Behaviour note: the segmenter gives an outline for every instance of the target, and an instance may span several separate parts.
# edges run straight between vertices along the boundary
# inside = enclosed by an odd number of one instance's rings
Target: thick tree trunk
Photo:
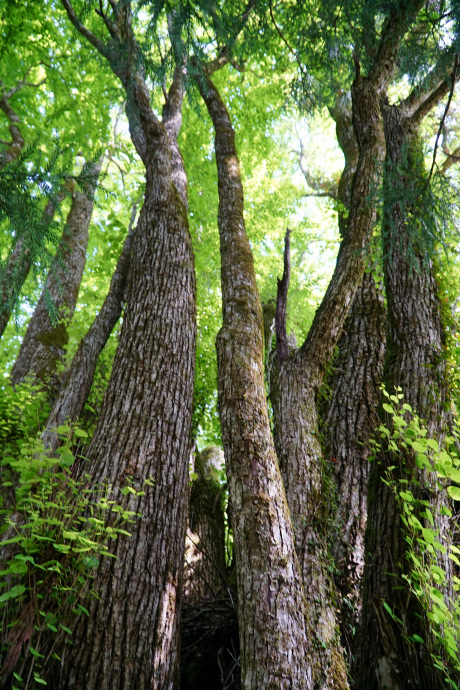
[[[414,0],[392,11],[382,30],[380,45],[373,65],[366,77],[361,76],[359,65],[352,89],[353,123],[359,150],[359,157],[352,185],[347,230],[341,245],[334,274],[325,296],[318,310],[305,343],[280,364],[278,380],[278,399],[273,408],[278,418],[275,428],[277,449],[287,497],[294,525],[295,536],[307,600],[307,653],[312,662],[315,682],[319,687],[334,689],[347,687],[346,669],[337,627],[337,597],[332,579],[327,542],[328,519],[323,482],[323,459],[319,436],[317,398],[327,364],[331,358],[355,293],[362,279],[366,262],[365,250],[375,218],[375,201],[385,154],[385,140],[380,105],[391,79],[400,42],[424,2]]]
[[[269,424],[263,372],[263,335],[262,312],[254,271],[252,255],[243,220],[244,201],[234,133],[228,113],[216,89],[209,79],[204,79],[199,88],[214,124],[219,196],[219,212],[218,216],[222,262],[221,271],[223,311],[223,325],[217,339],[219,407],[232,513],[232,521],[237,568],[238,606],[243,688],[252,689],[312,688],[311,673],[305,653],[304,605],[300,574],[294,547],[292,529]]]
[[[414,197],[414,188],[421,190],[426,183],[423,174],[423,155],[417,137],[417,123],[403,107],[384,106],[384,112],[387,147],[386,182],[387,197],[383,227],[385,281],[388,309],[388,332],[384,374],[384,381],[389,392],[393,394],[395,385],[401,387],[405,400],[426,423],[428,436],[441,440],[446,430],[446,412],[447,386],[443,356],[445,336],[436,281],[431,257],[423,255],[416,239],[409,237],[407,227],[423,210],[423,201]],[[391,461],[389,454],[384,454],[371,465],[368,528],[366,538],[367,561],[363,600],[363,638],[366,642],[357,663],[358,689],[369,690],[391,687],[400,690],[408,687],[437,689],[444,687],[444,674],[433,667],[429,652],[437,647],[429,623],[414,598],[409,595],[401,576],[409,570],[406,541],[398,507],[391,488],[382,480]],[[437,503],[443,501],[435,478],[417,470],[408,456],[400,468],[400,476],[409,479],[414,471],[421,483],[409,484],[415,497],[423,498],[423,485],[429,485]],[[415,649],[405,638],[416,633],[426,641]],[[402,628],[392,620],[383,607],[385,602],[402,622]],[[400,201],[396,203],[392,197],[397,187]],[[449,561],[445,557],[443,564],[450,573]]]
[[[54,451],[59,446],[59,438],[55,431],[57,427],[67,422],[75,422],[80,416],[89,395],[98,359],[109,337],[121,315],[126,298],[128,275],[130,264],[130,255],[133,231],[130,229],[112,277],[108,294],[92,325],[80,343],[68,371],[64,377],[59,394],[54,402],[46,424],[46,428],[42,436],[46,447]]]
[[[349,663],[354,655],[361,610],[361,583],[364,566],[364,540],[367,517],[367,500],[369,465],[368,440],[378,424],[377,408],[379,399],[386,337],[386,314],[382,292],[376,288],[372,273],[365,273],[361,284],[356,293],[338,345],[338,353],[333,362],[333,372],[328,382],[330,395],[323,412],[326,466],[331,475],[330,498],[330,514],[334,516],[333,535],[330,548],[337,570],[335,579],[341,598],[340,625],[343,645],[348,655]],[[351,103],[346,93],[337,98],[337,103],[331,114],[336,122],[337,137],[345,157],[345,165],[339,184],[338,198],[344,209],[339,215],[339,224],[342,237],[346,234],[347,216],[350,206],[352,181],[359,155],[351,119]]]
[[[55,372],[57,364],[62,360],[68,339],[67,327],[71,321],[76,305],[82,276],[86,261],[86,252],[89,235],[89,230],[94,204],[94,200],[81,191],[75,190],[72,196],[72,203],[60,243],[46,283],[30,321],[11,374],[11,382],[16,385],[22,382],[29,376],[40,384],[54,388],[51,380]],[[51,298],[58,318],[52,321],[49,312],[49,302]],[[99,175],[100,161],[94,171]]]
[[[145,479],[152,478],[154,485],[145,489],[146,495],[131,499],[130,508],[143,516],[132,525],[132,538],[118,538],[113,549],[117,559],[102,559],[94,582],[100,597],[89,604],[90,616],[80,620],[74,634],[74,647],[65,651],[59,686],[73,689],[124,690],[153,688],[172,689],[178,682],[179,625],[186,522],[188,511],[188,477],[196,334],[195,283],[194,258],[184,202],[173,181],[172,148],[168,134],[151,109],[150,98],[138,58],[140,49],[134,38],[129,3],[118,4],[115,15],[117,39],[109,39],[105,45],[82,25],[68,0],[62,0],[69,17],[76,27],[108,60],[125,87],[132,139],[146,167],[146,188],[144,202],[132,243],[132,261],[123,324],[110,380],[93,440],[88,451],[93,486],[106,482],[118,488],[131,476],[135,488],[142,488]],[[167,103],[173,107],[178,132],[181,122],[182,88],[170,92]]]

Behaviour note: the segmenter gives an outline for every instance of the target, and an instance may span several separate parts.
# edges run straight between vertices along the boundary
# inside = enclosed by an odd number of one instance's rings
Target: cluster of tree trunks
[[[270,422],[264,371],[264,324],[249,240],[245,230],[243,189],[231,117],[210,76],[227,58],[207,64],[191,58],[197,85],[214,126],[218,187],[223,321],[217,340],[219,406],[234,546],[232,569],[226,564],[224,508],[218,470],[224,459],[215,448],[196,454],[192,488],[189,481],[196,329],[194,260],[187,218],[187,178],[178,144],[186,67],[181,51],[160,119],[153,110],[128,2],[113,2],[111,20],[101,10],[109,36],[105,41],[88,30],[69,0],[61,0],[73,25],[108,63],[124,87],[131,139],[145,167],[145,194],[137,225],[132,222],[104,304],[63,377],[49,388],[53,407],[43,436],[50,451],[60,443],[54,429],[67,420],[77,421],[88,396],[99,355],[124,308],[120,339],[94,436],[86,453],[92,484],[121,488],[128,476],[138,490],[152,480],[144,495],[130,499],[130,509],[141,514],[130,539],[119,538],[112,549],[116,559],[102,559],[95,578],[98,594],[74,629],[74,644],[67,648],[47,679],[49,687],[102,689],[201,687],[347,690],[350,667],[358,690],[442,687],[443,678],[429,662],[433,634],[411,597],[395,583],[407,569],[406,546],[394,495],[384,483],[385,459],[368,466],[368,440],[378,421],[381,380],[390,389],[400,385],[407,401],[427,423],[429,434],[439,439],[444,434],[447,391],[442,355],[445,338],[433,262],[407,233],[407,219],[417,214],[417,199],[406,206],[402,200],[420,174],[418,128],[423,118],[450,89],[443,70],[437,68],[399,107],[387,105],[386,95],[397,65],[398,50],[424,2],[412,0],[390,10],[366,76],[356,57],[356,73],[350,94],[340,94],[332,111],[346,164],[339,185],[341,245],[334,274],[304,344],[295,349],[286,337],[286,310],[290,268],[289,233],[286,238],[284,274],[278,285],[275,321],[276,346],[269,359],[273,433]],[[93,200],[75,189],[65,231],[45,288],[32,317],[11,376],[15,385],[29,376],[47,386],[56,374],[83,272]],[[368,249],[376,226],[377,188],[394,189],[397,170],[401,201],[386,196],[382,226],[385,301],[368,263]],[[384,601],[403,618],[405,628],[426,640],[423,654],[417,656],[383,608]],[[4,166],[24,143],[5,96],[0,105],[11,122],[12,145],[0,161]],[[319,393],[336,348],[326,404],[319,410]],[[48,295],[56,306],[60,321],[52,324],[47,307]],[[21,271],[27,273],[27,257],[21,253]],[[177,31],[171,14],[168,26],[171,34]],[[179,612],[183,617],[181,658]]]

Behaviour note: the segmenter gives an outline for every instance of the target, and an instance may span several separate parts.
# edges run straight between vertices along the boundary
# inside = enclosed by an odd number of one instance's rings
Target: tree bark
[[[345,664],[337,627],[337,597],[332,579],[327,542],[328,519],[323,482],[323,459],[319,436],[317,398],[327,364],[330,360],[351,304],[364,272],[366,257],[365,251],[375,219],[375,200],[385,153],[385,140],[380,105],[392,76],[400,43],[423,4],[420,0],[415,0],[391,11],[383,27],[376,57],[367,76],[362,76],[356,59],[356,75],[352,88],[353,123],[359,150],[359,158],[353,179],[347,229],[340,248],[335,271],[325,296],[318,310],[305,343],[288,357],[280,369],[277,384],[278,399],[273,402],[274,414],[278,418],[275,427],[275,440],[286,493],[294,525],[295,537],[307,600],[307,654],[312,661],[315,684],[323,688],[344,688],[348,685]]]
[[[347,652],[350,663],[354,655],[362,603],[361,584],[364,567],[364,540],[367,518],[367,499],[369,468],[368,440],[378,424],[377,407],[379,402],[386,334],[386,313],[382,292],[376,286],[372,273],[366,272],[356,293],[338,345],[338,353],[333,361],[333,372],[328,381],[330,394],[322,414],[324,430],[326,467],[331,476],[329,504],[334,523],[330,549],[337,569],[335,580],[341,599],[340,627],[343,645]],[[339,226],[342,237],[346,234],[348,212],[350,208],[351,188],[359,154],[352,123],[350,98],[348,94],[341,94],[331,112],[336,124],[337,137],[345,157],[345,166],[339,183],[338,198],[342,205],[339,209]]]
[[[76,306],[82,276],[86,261],[86,252],[89,236],[89,230],[94,204],[92,188],[89,198],[85,192],[75,190],[72,196],[72,205],[66,221],[61,241],[59,245],[44,288],[29,323],[21,346],[11,373],[11,381],[14,386],[21,383],[29,376],[35,381],[45,386],[50,386],[50,394],[56,384],[51,381],[58,364],[63,358],[68,340],[67,327],[70,323]],[[58,317],[52,320],[49,311],[50,299],[53,303]],[[99,175],[101,160],[95,167],[95,173]]]
[[[228,480],[237,569],[238,605],[242,676],[242,687],[249,689],[313,688],[305,650],[304,602],[290,519],[270,430],[263,374],[263,335],[262,312],[255,276],[252,255],[243,219],[244,201],[234,133],[228,113],[215,87],[209,78],[202,78],[199,87],[214,125],[219,197],[218,223],[220,236],[223,325],[217,338],[219,409]]]
[[[111,280],[108,294],[92,325],[80,343],[68,371],[65,375],[58,395],[52,406],[42,437],[46,448],[56,450],[60,443],[55,429],[66,422],[75,422],[79,417],[89,396],[99,356],[120,317],[126,300],[126,296],[133,229],[130,229]]]
[[[401,386],[404,399],[425,422],[429,437],[442,441],[447,425],[445,407],[448,396],[444,355],[445,335],[432,256],[423,256],[417,238],[409,237],[407,226],[423,215],[423,199],[414,198],[414,188],[422,192],[427,180],[423,173],[423,155],[417,129],[422,117],[435,104],[436,99],[421,116],[405,105],[383,108],[387,146],[387,156],[385,169],[387,198],[385,208],[383,234],[385,284],[388,308],[388,331],[384,373],[384,381],[388,391],[393,394],[395,386]],[[435,689],[444,687],[444,674],[433,667],[429,652],[436,649],[436,642],[427,619],[414,597],[409,595],[401,576],[409,571],[406,542],[399,509],[391,489],[382,479],[390,462],[388,454],[384,454],[371,465],[368,526],[366,537],[366,571],[363,600],[363,638],[366,642],[358,661],[358,688],[368,690],[390,687],[400,690],[408,686]],[[409,455],[398,471],[398,476],[417,480],[409,485],[415,497],[423,498],[424,486],[429,486],[438,508],[444,500],[435,477],[416,469]],[[400,628],[384,610],[384,601],[402,621],[403,638]],[[426,641],[415,649],[405,638],[416,633]],[[449,580],[450,563],[446,556],[442,560]],[[394,189],[398,189],[399,202],[394,200]],[[438,519],[438,527],[443,528],[442,519]]]
[[[282,365],[277,378],[276,394],[272,396],[275,420],[275,438],[281,470],[294,525],[296,543],[307,600],[307,653],[312,660],[314,680],[319,688],[348,688],[346,668],[338,633],[337,598],[332,579],[327,542],[328,520],[323,482],[323,462],[319,434],[317,396],[327,363],[331,357],[356,290],[362,279],[365,265],[365,249],[375,217],[375,196],[385,151],[385,142],[379,100],[385,92],[403,32],[393,16],[387,23],[376,60],[368,77],[362,77],[358,71],[352,88],[353,120],[359,151],[357,167],[353,180],[347,230],[341,245],[335,271],[323,301],[318,310],[306,341],[300,349],[293,352]]]
[[[209,447],[196,455],[194,472],[197,476],[192,485],[190,500],[189,522],[187,531],[185,553],[184,600],[202,600],[210,597],[215,599],[227,586],[225,550],[225,526],[222,499],[222,488],[218,473],[224,461],[224,454],[219,448]]]
[[[68,0],[62,1],[75,27],[108,59],[126,89],[127,111],[132,139],[146,167],[146,186],[144,202],[132,243],[132,267],[129,278],[127,300],[120,340],[94,438],[88,451],[93,486],[98,487],[103,481],[119,488],[130,475],[135,487],[142,488],[144,480],[150,477],[154,483],[143,496],[131,499],[130,508],[143,516],[132,527],[132,538],[118,538],[114,548],[115,559],[102,559],[95,578],[100,600],[90,603],[90,617],[80,620],[74,634],[74,646],[65,651],[59,687],[106,690],[159,688],[172,689],[178,682],[179,621],[186,522],[188,510],[188,478],[196,333],[195,286],[194,260],[185,205],[173,181],[172,148],[167,131],[154,114],[141,66],[139,47],[134,37],[129,3],[118,4],[109,28],[113,37],[104,44],[81,23]],[[178,131],[181,122],[182,88],[171,93]]]

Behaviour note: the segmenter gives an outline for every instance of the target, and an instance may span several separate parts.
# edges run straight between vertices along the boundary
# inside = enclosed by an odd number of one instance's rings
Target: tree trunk
[[[419,197],[427,183],[423,171],[423,155],[416,128],[421,118],[414,119],[403,105],[399,107],[384,106],[387,155],[385,174],[386,199],[383,230],[385,283],[388,308],[387,350],[384,369],[384,381],[388,391],[393,394],[395,385],[401,387],[405,400],[426,423],[429,437],[441,440],[446,430],[446,416],[447,384],[445,376],[444,348],[445,336],[432,257],[423,255],[417,236],[410,237],[408,228],[422,219],[424,199]],[[371,467],[368,526],[366,541],[367,560],[363,600],[363,638],[366,642],[358,661],[358,689],[369,690],[391,687],[400,690],[408,687],[437,689],[444,687],[444,674],[433,667],[429,652],[436,649],[436,641],[425,615],[401,578],[409,569],[406,540],[398,506],[391,488],[382,480],[390,461],[388,454],[383,454]],[[423,498],[423,485],[428,485],[435,495],[435,504],[443,501],[436,479],[416,469],[408,456],[398,475],[410,479],[412,471],[421,482],[409,485],[415,498]],[[415,649],[406,639],[415,632],[426,641]],[[402,627],[395,623],[384,609],[383,603],[387,604],[402,622]],[[445,557],[442,564],[450,570],[449,560]],[[395,201],[395,189],[399,200]]]
[[[392,76],[400,43],[423,4],[420,0],[415,0],[392,10],[382,29],[380,44],[372,67],[366,77],[360,75],[360,66],[356,59],[357,73],[352,88],[353,123],[359,150],[359,158],[353,179],[347,228],[340,248],[335,271],[325,296],[318,310],[305,343],[284,361],[279,361],[278,398],[274,405],[276,441],[281,470],[294,526],[295,537],[307,600],[307,620],[308,656],[312,660],[314,679],[318,687],[335,689],[348,687],[346,669],[337,627],[337,596],[333,584],[327,543],[328,519],[323,480],[323,459],[319,436],[317,398],[327,364],[331,358],[351,304],[364,272],[366,258],[365,251],[375,219],[375,203],[385,152],[385,140],[380,105]]]
[[[43,385],[55,388],[57,382],[51,382],[58,363],[62,360],[68,340],[67,328],[72,318],[76,305],[82,276],[86,261],[86,252],[94,201],[83,192],[75,190],[72,196],[72,204],[69,212],[61,241],[59,245],[44,288],[30,321],[11,374],[12,385],[17,385],[29,377]],[[51,300],[57,317],[52,319],[49,312]],[[101,161],[95,166],[95,172],[99,174]]]
[[[234,133],[228,113],[215,87],[209,79],[205,78],[198,84],[214,125],[219,197],[218,217],[222,263],[221,270],[223,313],[223,325],[217,338],[219,409],[228,480],[237,568],[238,614],[240,634],[242,685],[245,689],[263,688],[277,690],[287,688],[313,688],[311,674],[305,653],[304,602],[290,519],[270,430],[263,375],[263,335],[262,312],[255,276],[252,255],[243,219],[244,201]]]
[[[114,18],[117,39],[111,38],[104,44],[81,23],[68,0],[63,0],[68,16],[76,27],[108,60],[125,87],[131,136],[146,169],[146,186],[144,202],[132,243],[132,262],[123,324],[110,380],[93,440],[88,451],[93,487],[106,481],[115,487],[121,487],[131,475],[135,488],[142,488],[145,479],[151,478],[155,485],[146,488],[146,495],[130,499],[130,509],[143,516],[132,525],[132,538],[118,538],[113,549],[117,559],[102,559],[94,582],[100,597],[89,604],[90,616],[80,620],[75,630],[73,648],[65,650],[59,688],[102,690],[161,688],[167,690],[177,686],[179,671],[179,626],[186,519],[188,511],[188,480],[196,334],[195,282],[194,259],[184,202],[173,180],[173,153],[168,133],[152,111],[139,56],[140,50],[134,37],[129,3],[118,4]],[[176,131],[180,129],[183,88],[175,84],[167,99],[174,112]]]
[[[132,238],[133,231],[130,229],[112,277],[108,294],[92,325],[80,343],[68,371],[64,377],[59,394],[54,402],[46,424],[46,428],[42,436],[46,447],[54,451],[59,445],[59,438],[55,431],[57,427],[69,421],[74,423],[79,417],[89,396],[98,359],[109,337],[121,315],[124,304],[126,300],[126,295]]]
[[[333,372],[328,382],[330,394],[323,413],[326,466],[331,475],[329,494],[330,514],[334,516],[333,535],[330,548],[337,570],[335,580],[341,599],[340,626],[343,644],[350,662],[354,655],[361,610],[361,583],[364,566],[364,540],[367,517],[367,500],[369,465],[368,440],[378,424],[377,408],[379,399],[386,337],[386,314],[382,292],[376,288],[372,273],[366,272],[354,298],[353,303],[338,344],[338,353],[333,362]],[[337,137],[345,157],[345,167],[340,179],[338,197],[343,206],[339,211],[339,225],[342,237],[346,234],[347,216],[350,206],[352,181],[359,154],[352,124],[351,109],[348,94],[343,94],[337,100],[336,107],[330,111],[336,122]]]
[[[223,488],[219,474],[225,459],[221,449],[209,446],[195,456],[194,471],[197,477],[193,482],[191,491],[189,525],[187,531],[185,556],[184,591],[182,607],[181,654],[181,689],[186,690],[200,690],[204,688],[239,688],[239,658],[238,627],[235,595],[230,588],[225,555],[225,526],[223,504]]]
[[[219,480],[219,470],[224,461],[224,456],[220,448],[208,447],[196,455],[194,471],[197,477],[193,482],[191,489],[189,523],[187,531],[185,555],[184,598],[200,600],[211,597],[216,598],[227,586],[225,548],[225,526],[222,499],[222,486]]]
[[[26,240],[22,237],[16,241],[12,250],[4,273],[1,277],[0,286],[1,297],[0,304],[0,339],[3,334],[10,318],[21,290],[26,280],[31,268],[33,261],[33,252],[32,248],[27,246]],[[48,201],[47,205],[41,219],[40,232],[44,237],[53,219],[56,207],[65,197],[65,192],[61,190],[58,194],[55,201]]]

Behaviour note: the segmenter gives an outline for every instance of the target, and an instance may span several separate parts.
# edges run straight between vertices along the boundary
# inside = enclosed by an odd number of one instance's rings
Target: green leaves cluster
[[[57,651],[66,643],[70,643],[75,616],[90,615],[86,601],[98,596],[91,583],[102,558],[114,558],[110,548],[111,542],[121,536],[130,537],[128,525],[135,522],[137,514],[126,506],[128,494],[143,495],[129,485],[121,490],[121,502],[115,500],[112,488],[106,484],[94,487],[88,474],[83,473],[85,459],[74,454],[75,444],[87,440],[87,432],[80,428],[63,425],[57,429],[63,443],[53,456],[47,452],[39,435],[18,441],[15,445],[7,444],[2,463],[2,492],[4,503],[0,512],[0,550],[0,635],[4,677],[14,674],[13,688],[30,688],[47,683],[40,677],[40,669],[59,658]],[[18,450],[10,455],[14,446]]]
[[[407,553],[410,569],[401,575],[421,605],[430,623],[439,645],[439,649],[429,650],[435,666],[446,673],[446,680],[453,688],[459,688],[448,673],[460,671],[459,651],[460,647],[460,604],[458,596],[460,589],[460,577],[450,574],[447,558],[460,568],[460,549],[455,544],[454,501],[460,501],[460,458],[457,448],[457,430],[454,437],[447,437],[442,444],[428,436],[427,430],[422,421],[405,401],[400,387],[391,396],[382,385],[382,391],[385,401],[381,405],[388,417],[388,424],[381,424],[379,428],[380,440],[374,441],[375,451],[381,458],[383,452],[389,456],[391,463],[386,469],[383,481],[391,488],[399,508],[406,540],[409,546]],[[384,606],[395,622],[404,625],[397,615],[384,601]],[[418,635],[412,635],[406,638],[414,644],[425,644],[424,640]],[[449,581],[453,582],[453,597],[449,590]]]

